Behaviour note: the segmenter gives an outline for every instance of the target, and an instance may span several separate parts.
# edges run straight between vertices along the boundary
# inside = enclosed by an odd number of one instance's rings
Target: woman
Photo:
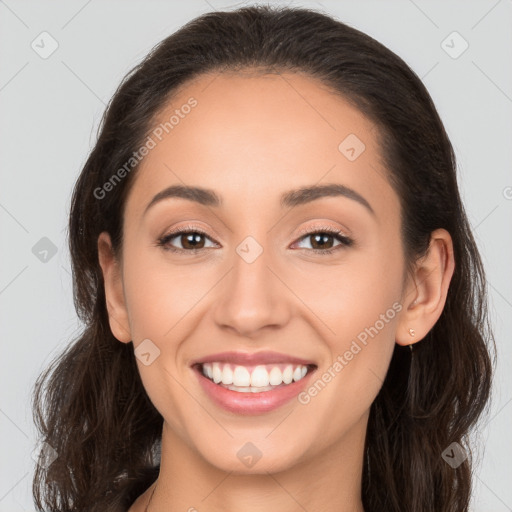
[[[471,493],[471,457],[467,436],[485,407],[490,393],[492,335],[486,315],[486,288],[483,267],[459,196],[453,149],[430,97],[420,80],[399,57],[368,36],[314,10],[259,6],[202,15],[163,41],[124,79],[105,113],[98,139],[75,186],[69,228],[76,308],[85,325],[83,333],[38,380],[34,394],[35,419],[44,439],[59,455],[48,468],[38,467],[33,481],[36,506],[62,511],[265,510],[467,512]]]

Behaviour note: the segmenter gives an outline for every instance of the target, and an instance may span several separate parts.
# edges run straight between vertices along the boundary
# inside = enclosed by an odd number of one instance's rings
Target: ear
[[[449,286],[454,271],[455,265],[451,235],[444,229],[438,229],[431,233],[429,247],[426,254],[415,263],[413,275],[409,277],[403,301],[403,307],[395,336],[396,343],[404,346],[413,344],[423,339],[439,319],[445,304]]]
[[[119,263],[113,251],[110,237],[107,232],[102,232],[98,238],[98,252],[99,262],[102,270],[105,290],[105,295],[110,327],[114,337],[125,344],[131,341],[130,329],[127,310],[124,297],[123,288],[122,275]]]

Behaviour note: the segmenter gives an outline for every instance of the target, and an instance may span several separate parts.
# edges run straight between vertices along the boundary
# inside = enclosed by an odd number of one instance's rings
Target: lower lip
[[[194,367],[193,369],[197,375],[200,383],[208,396],[218,405],[226,410],[237,414],[248,415],[265,413],[274,410],[288,402],[300,393],[306,386],[315,369],[308,369],[308,373],[301,380],[293,382],[287,385],[278,387],[273,390],[262,392],[239,392],[228,389],[216,384],[203,375],[200,367]]]

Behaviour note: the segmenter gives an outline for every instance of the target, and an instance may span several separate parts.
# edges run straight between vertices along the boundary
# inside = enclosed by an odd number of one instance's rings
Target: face
[[[312,78],[292,73],[280,75],[205,74],[187,85],[157,117],[148,154],[143,159],[125,205],[123,253],[119,268],[119,294],[109,296],[112,328],[119,340],[139,346],[137,363],[145,389],[164,419],[165,429],[204,460],[223,470],[250,473],[278,471],[305,463],[329,449],[363,441],[369,408],[382,385],[394,347],[404,296],[404,252],[400,234],[400,205],[381,162],[376,127],[349,103]],[[234,391],[206,379],[195,364],[211,358],[219,363],[219,371],[211,368],[214,379],[228,362],[241,387],[248,374],[263,387],[269,379],[290,380],[290,368],[298,379],[268,391]],[[227,352],[249,355],[275,351],[277,359],[235,360],[214,355]],[[175,186],[203,188],[215,194],[177,194],[168,188]],[[239,451],[243,448],[262,455],[255,466],[244,463]],[[302,378],[299,360],[307,365],[308,373]],[[173,115],[172,128],[161,130]],[[222,374],[229,383],[229,369]],[[251,370],[258,368],[258,381]]]

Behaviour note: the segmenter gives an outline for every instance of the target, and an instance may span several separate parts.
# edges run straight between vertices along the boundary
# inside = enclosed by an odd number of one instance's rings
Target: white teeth
[[[278,367],[274,367],[270,372],[269,377],[269,383],[272,385],[277,386],[281,384],[283,380],[281,371]]]
[[[218,363],[214,363],[212,364],[213,380],[216,384],[217,383],[221,382],[222,378],[222,372]]]
[[[283,372],[283,381],[285,384],[289,384],[292,382],[293,378],[293,369],[292,365],[288,365]]]
[[[246,367],[240,366],[235,366],[233,373],[233,385],[241,387],[247,386],[251,386],[251,377],[249,372]]]
[[[222,376],[222,383],[225,384],[232,384],[233,382],[233,372],[230,366],[231,365],[226,364],[223,369]]]
[[[264,387],[269,385],[269,375],[265,367],[260,365],[261,366],[256,366],[253,370],[251,374],[251,386],[260,387]],[[271,371],[270,380],[270,384],[276,385],[272,380],[272,373]]]
[[[243,366],[226,363],[212,362],[214,363],[204,363],[202,367],[203,374],[217,384],[223,385],[229,389],[244,392],[254,392],[267,391],[283,384],[287,385],[295,381],[301,380],[307,373],[307,366],[288,364],[282,370],[283,366],[263,365],[259,365],[253,368],[252,372]]]
[[[301,379],[302,377],[302,373],[300,365],[299,367],[296,367],[293,373],[293,377],[294,381],[297,381]]]

